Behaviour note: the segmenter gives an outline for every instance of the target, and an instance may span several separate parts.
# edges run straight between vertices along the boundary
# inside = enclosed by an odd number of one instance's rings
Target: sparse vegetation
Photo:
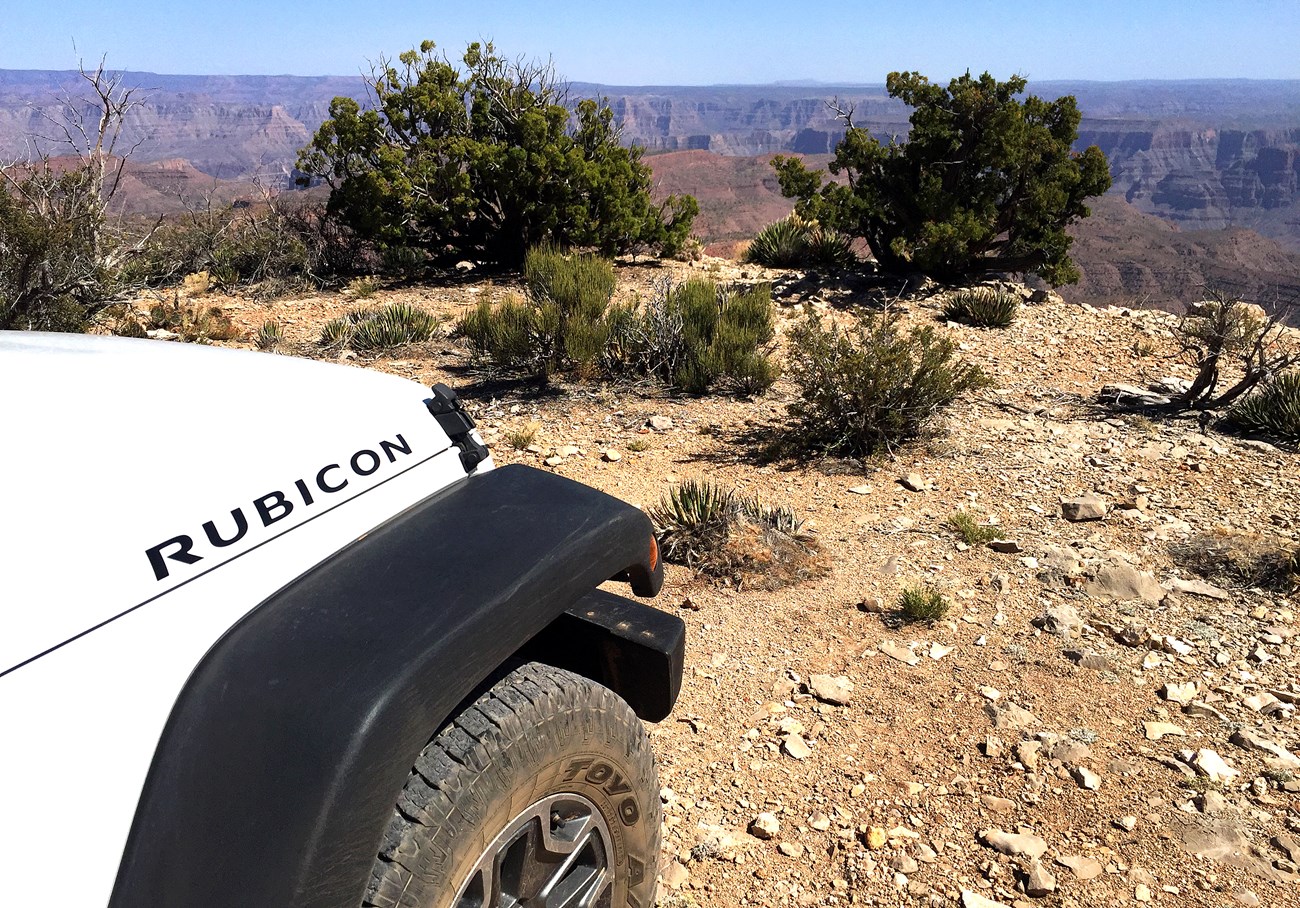
[[[956,356],[956,344],[927,327],[903,331],[894,312],[865,315],[854,329],[825,328],[817,315],[811,314],[790,333],[789,372],[800,396],[789,408],[795,422],[790,431],[790,441],[803,449],[844,456],[867,456],[891,449],[924,433],[936,415],[963,394],[988,384],[982,370]]]
[[[789,508],[764,506],[757,498],[743,496],[708,481],[687,481],[673,488],[658,505],[649,510],[662,555],[666,560],[682,564],[698,572],[742,585],[774,589],[824,573],[825,567],[819,557],[820,547]]]
[[[799,158],[779,156],[773,161],[784,195],[797,199],[797,214],[866,241],[880,267],[889,272],[921,271],[950,279],[991,272],[1032,272],[1056,285],[1076,281],[1080,275],[1068,256],[1071,241],[1065,226],[1089,214],[1085,201],[1106,191],[1111,182],[1106,157],[1095,145],[1078,154],[1071,151],[1081,117],[1073,96],[1049,102],[1033,96],[1017,101],[1027,82],[1017,75],[1001,83],[986,73],[978,78],[965,74],[940,87],[916,72],[893,72],[885,80],[890,95],[913,107],[907,139],[884,142],[854,124],[851,108],[838,111],[847,131],[836,149],[830,173],[847,175],[847,181],[826,180],[821,171],[809,171]]]
[[[204,344],[235,339],[239,332],[231,320],[219,306],[181,300],[180,293],[173,293],[171,301],[158,303],[151,307],[148,316],[148,328],[161,329],[177,334],[182,341]]]
[[[1236,402],[1227,412],[1227,421],[1241,431],[1259,433],[1292,444],[1300,443],[1300,371],[1293,370],[1279,375],[1253,392]]]
[[[926,586],[909,587],[902,589],[899,600],[899,609],[906,620],[917,622],[932,622],[942,619],[948,612],[950,605],[946,598],[936,589]]]
[[[355,299],[364,300],[372,298],[379,288],[379,283],[377,279],[372,276],[364,276],[355,278],[349,282],[346,289]]]
[[[636,453],[643,453],[651,449],[651,444],[644,438],[636,438],[629,441],[625,446],[625,450]]]
[[[1300,548],[1293,542],[1271,535],[1218,528],[1213,531],[1199,534],[1186,541],[1171,546],[1170,552],[1176,564],[1215,583],[1231,587],[1252,587],[1283,592],[1294,591],[1300,584]]]
[[[377,351],[429,340],[439,325],[438,318],[425,310],[407,303],[396,302],[377,308],[358,308],[325,322],[319,343],[323,346],[343,346],[362,351]]]
[[[1019,312],[1020,301],[1013,293],[988,287],[962,289],[952,294],[945,306],[943,314],[946,319],[966,321],[978,327],[1007,328],[1014,322]]]
[[[966,544],[974,546],[979,545],[985,545],[1001,537],[1001,532],[998,527],[978,523],[968,511],[960,510],[950,516],[949,525]]]
[[[505,440],[515,451],[524,450],[535,443],[541,424],[535,421],[531,421],[525,425],[508,430],[505,434]]]
[[[1269,312],[1259,305],[1246,302],[1219,288],[1207,288],[1208,299],[1190,308],[1174,331],[1184,359],[1198,371],[1189,389],[1174,398],[1170,407],[1175,410],[1211,410],[1229,406],[1263,382],[1300,364],[1300,348],[1288,334],[1282,322],[1280,310]],[[1226,372],[1238,380],[1220,391]]]

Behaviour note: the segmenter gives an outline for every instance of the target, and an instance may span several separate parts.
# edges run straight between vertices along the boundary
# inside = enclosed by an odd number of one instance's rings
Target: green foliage
[[[86,330],[93,315],[110,304],[118,288],[107,262],[101,232],[103,217],[91,169],[85,166],[57,173],[48,166],[34,166],[26,173],[6,172],[0,186],[0,329],[23,329],[74,332]]]
[[[671,490],[650,512],[661,553],[666,560],[684,565],[705,574],[736,582],[756,582],[771,590],[824,572],[825,567],[818,558],[819,546],[790,508],[765,506],[758,498],[744,496],[708,481],[687,480]]]
[[[1237,401],[1227,412],[1227,421],[1242,431],[1259,433],[1290,443],[1300,443],[1300,372],[1290,371],[1277,376],[1250,394]]]
[[[763,393],[773,384],[780,372],[770,356],[775,317],[770,288],[766,283],[738,290],[722,290],[710,280],[694,279],[675,285],[664,283],[640,311],[624,310],[614,313],[610,355],[623,370],[656,376],[667,385],[700,395],[720,387],[747,397]]]
[[[1018,75],[1000,83],[987,73],[975,79],[968,73],[951,81],[945,89],[918,74],[893,72],[887,78],[888,93],[913,108],[907,141],[883,143],[845,115],[847,129],[830,166],[831,173],[847,175],[847,182],[824,181],[822,172],[808,170],[799,159],[779,157],[773,161],[784,195],[798,199],[797,214],[866,241],[880,266],[891,273],[918,270],[949,279],[989,272],[1036,272],[1054,285],[1076,281],[1079,275],[1068,254],[1071,241],[1064,227],[1090,213],[1084,201],[1105,191],[1111,183],[1105,156],[1095,145],[1078,154],[1071,152],[1081,118],[1073,96],[1048,102],[1033,96],[1017,101],[1027,82]]]
[[[256,336],[256,344],[259,349],[266,351],[274,351],[284,340],[282,328],[278,321],[269,318],[260,326]]]
[[[922,622],[932,622],[943,618],[951,606],[942,594],[930,587],[905,587],[900,595],[899,606],[904,617],[909,621]]]
[[[960,509],[949,518],[949,524],[966,544],[974,546],[986,544],[1001,537],[1000,531],[997,527],[979,524],[969,512]]]
[[[965,320],[978,327],[1007,328],[1014,322],[1019,312],[1020,301],[1013,293],[986,287],[959,290],[950,297],[944,309],[944,317],[952,321]]]
[[[850,238],[835,230],[807,223],[795,215],[770,224],[758,233],[745,252],[745,261],[776,268],[794,268],[817,267],[832,269],[844,269],[856,264],[857,259],[852,250]]]
[[[651,173],[639,147],[622,147],[610,107],[591,99],[580,101],[572,114],[550,66],[507,60],[490,44],[471,43],[462,58],[463,69],[434,52],[434,42],[427,41],[393,61],[381,60],[368,79],[374,102],[364,109],[353,98],[335,98],[327,119],[299,155],[298,168],[309,178],[321,178],[331,186],[329,210],[357,233],[386,249],[402,249],[408,267],[466,259],[511,265],[523,262],[527,249],[544,242],[597,249],[607,255],[648,247],[670,255],[684,244],[699,206],[692,197],[670,197],[660,206],[650,201]]]
[[[808,450],[850,456],[872,455],[919,436],[937,414],[962,394],[988,384],[980,368],[957,357],[954,343],[927,326],[903,333],[893,312],[864,316],[853,330],[825,329],[817,315],[811,314],[791,332],[787,369],[800,394],[789,410],[796,421],[790,432],[790,441]]]
[[[439,323],[438,318],[425,310],[410,304],[398,302],[378,308],[360,308],[351,310],[344,315],[327,321],[322,328],[321,346],[347,346],[359,351],[378,351],[429,340],[433,335]]]
[[[556,373],[570,373],[579,377],[647,375],[696,395],[720,388],[748,396],[768,390],[778,373],[767,352],[774,336],[774,307],[766,284],[738,291],[722,291],[710,281],[692,280],[676,286],[665,283],[645,306],[611,304],[615,281],[611,262],[592,255],[564,255],[549,246],[530,250],[524,267],[525,298],[511,297],[496,305],[484,299],[458,325],[473,350],[498,368],[524,373],[544,382]]]

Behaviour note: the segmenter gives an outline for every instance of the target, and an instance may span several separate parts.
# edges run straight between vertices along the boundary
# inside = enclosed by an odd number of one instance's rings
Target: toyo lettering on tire
[[[381,908],[463,908],[504,905],[579,908],[650,908],[654,904],[661,817],[658,781],[644,728],[630,708],[615,693],[578,675],[531,662],[509,673],[445,726],[424,749],[408,777],[376,860],[364,905]]]

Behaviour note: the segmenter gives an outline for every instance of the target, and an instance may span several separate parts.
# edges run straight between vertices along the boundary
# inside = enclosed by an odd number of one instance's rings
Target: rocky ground
[[[1300,744],[1296,604],[1290,593],[1194,575],[1187,555],[1222,539],[1261,549],[1297,541],[1300,492],[1295,455],[1188,421],[1154,420],[1097,404],[1102,386],[1191,376],[1174,358],[1169,315],[1155,311],[1098,310],[1051,298],[1028,307],[1005,332],[939,324],[995,379],[992,387],[953,407],[939,436],[874,464],[766,462],[755,454],[764,439],[786,428],[787,383],[754,401],[670,397],[649,387],[571,385],[549,394],[481,375],[460,343],[450,337],[369,360],[316,348],[321,322],[357,303],[347,294],[266,302],[217,299],[248,338],[270,316],[286,329],[282,352],[331,357],[461,389],[499,463],[524,462],[584,481],[637,504],[652,505],[679,479],[707,478],[795,509],[818,535],[830,571],[822,578],[774,592],[721,585],[672,567],[658,606],[679,613],[689,626],[686,678],[674,716],[650,731],[659,760],[666,822],[660,903],[666,906],[718,905],[1300,905]],[[777,279],[784,325],[808,305],[842,315],[867,293],[707,260],[689,265],[622,267],[622,293],[646,292],[667,274],[706,273],[724,280]],[[452,317],[500,285],[470,281],[453,286],[390,291]],[[930,624],[903,623],[896,604],[904,586],[932,585],[952,602],[947,616]],[[1001,530],[993,546],[964,544],[948,524],[959,509]],[[939,304],[920,298],[895,303],[909,322],[935,324]]]

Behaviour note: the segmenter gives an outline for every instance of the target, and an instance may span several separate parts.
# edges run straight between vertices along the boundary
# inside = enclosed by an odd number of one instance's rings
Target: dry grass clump
[[[1186,542],[1171,546],[1171,554],[1176,564],[1220,585],[1290,591],[1300,587],[1300,548],[1294,542],[1270,535],[1217,528],[1211,532],[1199,534]]]
[[[827,569],[818,543],[789,508],[764,506],[757,498],[746,497],[707,481],[689,480],[675,487],[650,513],[661,552],[666,560],[739,586],[772,590],[823,575]]]

